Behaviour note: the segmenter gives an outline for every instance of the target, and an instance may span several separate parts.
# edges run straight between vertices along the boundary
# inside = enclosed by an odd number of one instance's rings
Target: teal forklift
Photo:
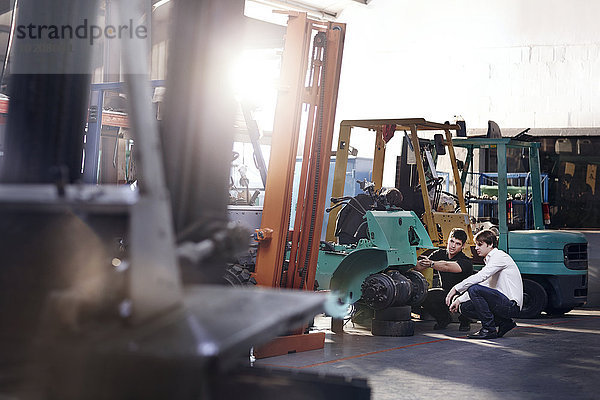
[[[588,273],[587,239],[580,233],[546,229],[545,225],[549,224],[549,205],[543,202],[539,155],[540,143],[520,140],[512,138],[487,138],[457,138],[446,144],[466,149],[466,157],[462,165],[461,182],[464,187],[468,176],[473,174],[472,169],[474,150],[495,149],[497,156],[497,173],[489,174],[480,174],[496,178],[494,184],[497,195],[484,199],[469,199],[474,204],[481,202],[490,203],[497,209],[497,226],[499,233],[499,248],[508,252],[518,265],[523,278],[524,290],[524,303],[521,318],[537,318],[542,311],[549,315],[562,315],[576,307],[584,305],[587,300]],[[510,174],[507,173],[507,149],[519,149],[522,154],[528,154],[529,170],[522,185],[511,183]],[[528,229],[513,229],[513,207],[517,204],[522,205],[525,211],[524,224]],[[458,170],[457,165],[453,165],[453,169]]]
[[[418,136],[419,131],[445,132],[447,138],[451,138],[451,132],[460,129],[457,125],[434,123],[421,118],[386,120],[346,120],[341,123],[332,189],[331,206],[326,210],[329,214],[326,241],[321,242],[315,278],[320,288],[336,292],[341,303],[353,305],[355,311],[366,312],[365,307],[372,311],[371,327],[373,335],[398,336],[408,336],[414,333],[414,324],[411,320],[411,308],[420,305],[432,285],[433,271],[426,271],[424,275],[413,269],[421,253],[447,245],[445,241],[452,227],[461,227],[469,233],[469,245],[473,243],[466,207],[461,188],[457,188],[459,209],[451,212],[439,211],[430,204],[429,193],[439,186],[439,177],[432,176],[432,150],[426,141],[422,143]],[[411,192],[382,187],[383,168],[386,144],[397,131],[404,131],[418,154],[417,159],[420,185],[416,185]],[[345,197],[343,193],[351,132],[354,127],[374,131],[376,140],[373,168],[372,182],[362,182],[361,187],[365,193],[352,197]],[[420,198],[423,209],[404,209],[409,197]],[[443,139],[437,135],[435,145],[440,152],[444,148]],[[419,151],[421,144],[428,148],[423,153]]]

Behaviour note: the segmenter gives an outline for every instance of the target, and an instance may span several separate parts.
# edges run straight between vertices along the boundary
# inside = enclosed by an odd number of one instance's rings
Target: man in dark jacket
[[[472,261],[462,251],[467,239],[467,234],[463,229],[455,228],[450,232],[446,249],[439,249],[432,253],[429,257],[421,256],[417,263],[416,270],[421,271],[431,268],[438,272],[438,276],[441,282],[441,287],[430,289],[426,298],[422,306],[425,311],[435,318],[437,322],[434,326],[435,330],[445,329],[452,320],[451,315],[445,300],[448,293],[455,285],[471,275],[473,271]],[[460,324],[459,331],[469,331],[470,327],[470,321],[466,316],[460,315],[459,318]]]

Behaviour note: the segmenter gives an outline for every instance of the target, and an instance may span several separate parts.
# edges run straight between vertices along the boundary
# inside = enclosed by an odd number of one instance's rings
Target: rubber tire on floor
[[[408,306],[402,306],[390,307],[380,310],[375,310],[374,318],[381,321],[407,321],[411,319],[411,308],[413,307],[406,305]]]
[[[373,319],[372,322],[372,327],[371,331],[374,336],[392,336],[396,337],[405,336],[414,336],[415,322],[413,321],[384,321]]]
[[[523,279],[523,289],[524,293],[523,298],[523,306],[519,314],[519,318],[538,318],[547,305],[548,297],[546,292],[542,285],[530,279]]]

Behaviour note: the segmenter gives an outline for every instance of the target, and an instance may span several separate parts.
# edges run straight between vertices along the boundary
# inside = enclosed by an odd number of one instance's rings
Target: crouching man
[[[523,303],[523,290],[522,279],[518,268],[513,259],[503,251],[497,248],[497,237],[491,230],[480,231],[475,237],[477,255],[484,258],[485,265],[482,270],[458,283],[450,290],[446,298],[446,304],[450,307],[450,311],[458,311],[467,317],[480,320],[482,324],[482,328],[478,332],[467,335],[472,339],[491,339],[503,336],[517,325],[511,318],[518,316]],[[461,294],[455,298],[456,294]]]
[[[437,320],[433,328],[435,330],[445,329],[452,320],[448,307],[445,303],[446,296],[455,285],[472,274],[473,270],[472,261],[462,251],[467,240],[467,233],[462,229],[458,228],[454,228],[449,235],[446,249],[440,249],[431,254],[429,257],[420,256],[415,269],[421,272],[429,268],[431,268],[438,272],[441,288],[430,289],[426,298],[422,305],[423,309]],[[459,319],[460,322],[459,331],[470,331],[470,319],[460,314]]]

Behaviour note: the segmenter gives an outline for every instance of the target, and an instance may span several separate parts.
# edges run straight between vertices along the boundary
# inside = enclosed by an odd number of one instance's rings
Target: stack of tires
[[[375,336],[393,336],[397,337],[402,336],[413,336],[414,334],[415,322],[411,320],[411,305],[406,305],[404,306],[396,306],[390,307],[380,310],[376,310],[372,322],[371,332]]]
[[[414,336],[414,323],[411,319],[411,308],[422,303],[427,295],[427,281],[421,273],[413,270],[403,271],[392,269],[380,273],[374,274],[367,277],[361,285],[363,302],[375,310],[371,331],[374,336]]]

